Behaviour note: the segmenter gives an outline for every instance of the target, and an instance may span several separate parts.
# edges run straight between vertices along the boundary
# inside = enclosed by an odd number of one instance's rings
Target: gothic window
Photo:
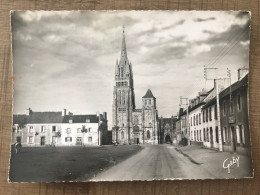
[[[124,131],[121,131],[121,139],[124,139]]]
[[[123,77],[123,71],[124,71],[122,67],[121,69],[121,77]]]
[[[122,97],[123,101],[122,101],[124,105],[125,103],[125,92],[123,90],[122,95]]]
[[[119,97],[120,105],[122,103],[121,100],[121,91],[119,91]]]
[[[151,131],[147,130],[147,139],[150,139],[150,132]]]

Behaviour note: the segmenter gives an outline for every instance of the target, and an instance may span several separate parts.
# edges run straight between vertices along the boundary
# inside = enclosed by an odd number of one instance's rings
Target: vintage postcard
[[[14,88],[13,101],[13,118],[9,182],[54,182],[77,181],[113,181],[152,180],[253,178],[249,117],[249,78],[250,12],[244,11],[11,11],[12,48]]]

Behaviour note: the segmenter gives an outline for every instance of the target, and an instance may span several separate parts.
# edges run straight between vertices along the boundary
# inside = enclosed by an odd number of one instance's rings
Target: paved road
[[[210,172],[206,170],[200,165],[195,164],[191,162],[188,158],[184,156],[175,150],[173,146],[169,145],[145,145],[143,150],[140,152],[122,162],[103,172],[99,174],[95,177],[90,180],[95,181],[109,181],[118,180],[123,181],[128,180],[142,180],[165,179],[179,179],[184,178],[195,179],[199,178],[203,179],[208,178],[213,178],[214,176]]]

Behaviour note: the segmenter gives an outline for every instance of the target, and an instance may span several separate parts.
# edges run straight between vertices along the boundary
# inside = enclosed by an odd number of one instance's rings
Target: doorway
[[[41,137],[40,145],[42,146],[45,145],[45,137]]]
[[[234,126],[231,126],[231,130],[232,140],[232,146],[233,152],[236,152],[236,146],[237,140],[235,128]]]
[[[21,137],[20,136],[16,138],[16,141],[19,143],[21,143]]]
[[[171,138],[169,134],[168,133],[165,137],[165,142],[168,143],[172,143],[172,142]]]

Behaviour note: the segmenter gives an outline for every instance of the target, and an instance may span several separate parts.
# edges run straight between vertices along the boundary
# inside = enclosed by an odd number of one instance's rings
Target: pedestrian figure
[[[18,154],[20,151],[22,147],[22,146],[20,142],[16,142],[14,145],[15,149],[15,154]]]

